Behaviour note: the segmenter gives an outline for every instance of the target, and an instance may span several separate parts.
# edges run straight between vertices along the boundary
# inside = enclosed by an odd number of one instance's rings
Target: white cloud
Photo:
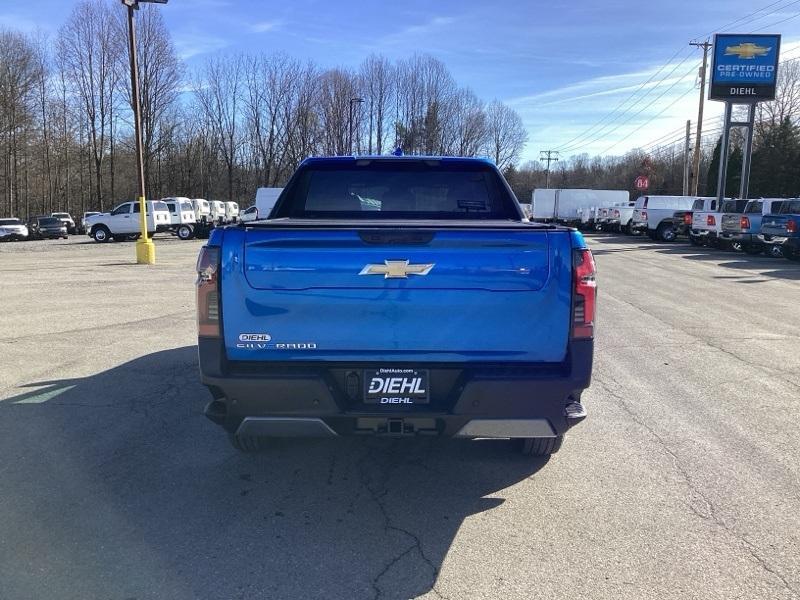
[[[263,33],[275,30],[283,23],[277,20],[271,21],[265,21],[267,20],[254,23],[248,26],[250,31],[256,33]]]
[[[201,33],[189,32],[178,32],[173,35],[173,39],[176,48],[181,59],[186,60],[201,54],[214,52],[228,46],[230,42],[222,38]]]

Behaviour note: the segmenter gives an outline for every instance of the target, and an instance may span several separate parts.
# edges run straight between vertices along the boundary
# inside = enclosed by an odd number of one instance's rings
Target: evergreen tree
[[[729,153],[725,192],[725,197],[734,197],[738,196],[740,187],[743,155],[742,149],[737,147],[732,149]],[[706,196],[715,196],[718,192],[717,188],[721,149],[722,138],[720,138],[715,146],[709,167],[708,172],[706,191]]]

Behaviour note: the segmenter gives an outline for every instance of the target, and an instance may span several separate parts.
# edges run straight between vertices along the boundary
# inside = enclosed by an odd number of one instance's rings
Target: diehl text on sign
[[[778,65],[781,36],[776,34],[717,34],[715,38],[709,99],[716,100],[743,102],[755,102],[774,99]]]

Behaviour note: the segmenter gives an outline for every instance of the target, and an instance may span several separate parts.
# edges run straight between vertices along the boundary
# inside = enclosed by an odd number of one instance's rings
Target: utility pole
[[[552,150],[546,150],[544,151],[540,151],[540,161],[546,161],[546,183],[545,188],[549,189],[549,185],[550,169],[551,162],[558,162],[559,160],[558,156],[560,152]]]
[[[700,78],[701,82],[695,146],[692,168],[690,176],[691,182],[689,187],[691,191],[692,195],[698,195],[699,179],[700,157],[701,140],[703,117],[707,71],[707,62],[708,52],[712,45],[707,39],[704,43],[694,42],[690,42],[690,46],[698,47],[703,49],[703,56],[702,65],[700,69]]]
[[[686,130],[684,154],[683,188],[683,195],[688,197],[689,193],[690,152],[691,122],[691,121],[687,119],[686,126]]]

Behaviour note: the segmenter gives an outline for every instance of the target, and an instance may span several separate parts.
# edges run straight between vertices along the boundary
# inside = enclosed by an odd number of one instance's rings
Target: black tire
[[[237,450],[244,453],[256,453],[261,451],[264,447],[264,439],[259,437],[245,436],[240,436],[233,434],[229,434],[229,439],[232,446]]]
[[[649,239],[653,241],[657,241],[657,239],[656,230],[652,230],[648,228],[646,231],[646,234]]]
[[[191,240],[194,236],[194,229],[191,225],[183,224],[178,227],[176,231],[177,237],[181,240]]]
[[[99,225],[92,230],[92,236],[95,241],[99,243],[106,243],[110,241],[112,237],[110,231],[107,227],[103,225]]]
[[[631,221],[630,221],[624,226],[623,230],[624,234],[628,235],[629,236],[633,235],[634,233],[632,229]]]
[[[746,244],[742,244],[742,251],[747,254],[752,256],[756,256],[762,254],[763,249],[760,245]]]
[[[141,234],[131,234],[126,236],[126,239],[130,241],[136,241],[141,238]]]
[[[699,239],[694,236],[690,235],[689,236],[689,241],[691,245],[697,247],[701,246],[701,243]]]
[[[800,262],[800,252],[793,248],[785,244],[782,248],[783,252],[783,256],[787,259],[794,262]]]
[[[512,448],[516,451],[526,456],[533,456],[542,457],[549,456],[558,452],[562,445],[563,441],[563,436],[558,436],[553,438],[516,438],[511,440]]]
[[[674,242],[677,236],[675,231],[671,223],[660,223],[656,231],[656,235],[657,239],[661,241],[666,243],[670,243]]]
[[[775,258],[780,258],[784,257],[784,254],[782,246],[775,244],[769,244],[765,250],[765,254],[770,257]]]
[[[735,252],[742,252],[744,247],[742,243],[738,241],[729,241],[731,242],[726,242],[727,244],[728,249],[729,249]]]

